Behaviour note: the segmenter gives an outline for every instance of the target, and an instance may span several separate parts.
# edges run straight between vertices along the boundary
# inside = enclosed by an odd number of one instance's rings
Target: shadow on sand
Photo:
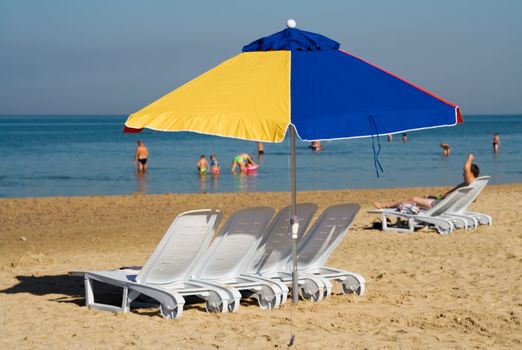
[[[63,275],[33,276],[15,276],[19,282],[15,285],[0,291],[0,293],[8,294],[27,293],[38,296],[48,296],[47,300],[62,303],[71,303],[80,306],[85,306],[85,299],[84,280],[82,276],[75,276],[67,274]],[[93,288],[95,292],[95,301],[112,305],[121,305],[122,299],[122,289],[117,287],[93,281]],[[152,316],[158,315],[159,311],[142,310],[146,308],[156,307],[160,306],[154,300],[142,296],[132,304],[132,308],[141,308],[137,313]],[[205,306],[200,298],[192,297],[186,297],[185,310],[192,309],[205,312]]]
[[[8,294],[27,293],[39,296],[52,296],[49,300],[53,301],[74,303],[78,305],[84,305],[84,295],[83,278],[81,277],[66,275],[51,275],[49,276],[16,276],[16,278],[19,282],[15,285],[9,288],[0,291],[0,293]]]

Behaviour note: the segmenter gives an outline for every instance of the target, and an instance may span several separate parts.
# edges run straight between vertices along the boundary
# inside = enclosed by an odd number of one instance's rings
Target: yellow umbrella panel
[[[187,131],[239,139],[269,142],[283,142],[290,120],[290,51],[270,51],[266,52],[247,52],[239,54],[164,96],[130,116],[124,125],[128,128],[135,129],[147,128],[162,131]]]

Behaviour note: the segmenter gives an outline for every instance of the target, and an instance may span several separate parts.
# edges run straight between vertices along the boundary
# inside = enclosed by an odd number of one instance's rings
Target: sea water
[[[183,132],[155,132],[146,130],[140,134],[123,134],[122,129],[126,116],[0,116],[1,137],[0,178],[0,197],[24,197],[150,193],[248,192],[255,191],[288,191],[290,187],[289,172],[289,138],[279,144],[265,143],[265,155],[257,157],[256,142],[251,142]],[[400,134],[394,135],[392,142],[388,142],[385,134],[379,137],[322,142],[323,151],[313,152],[307,142],[297,141],[297,185],[299,190],[436,186],[452,186],[462,181],[462,166],[469,152],[474,153],[482,175],[491,175],[491,183],[522,182],[522,115],[491,116],[464,116],[464,123],[455,127],[432,129],[408,133],[408,142],[402,143]],[[245,176],[231,174],[230,166],[235,154],[249,152],[261,166],[255,174]],[[196,162],[201,154],[208,156],[215,152],[221,165],[221,175],[198,176]],[[149,170],[145,175],[137,174],[133,160],[137,139],[142,139],[150,151]],[[492,136],[498,132],[501,138],[500,152],[492,153]],[[450,157],[442,157],[441,143],[449,143],[452,151]],[[376,155],[384,171],[377,176],[375,160]]]

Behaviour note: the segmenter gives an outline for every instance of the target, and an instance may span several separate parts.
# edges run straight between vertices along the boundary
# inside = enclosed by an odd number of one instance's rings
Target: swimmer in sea
[[[200,175],[205,175],[207,172],[209,168],[209,164],[205,156],[206,155],[201,155],[197,163],[197,168]]]
[[[210,165],[211,171],[213,175],[219,175],[220,169],[220,165],[215,154],[211,154],[210,157]]]
[[[499,151],[500,143],[500,137],[498,133],[495,133],[492,141],[493,147],[493,152],[496,153]]]
[[[262,142],[257,142],[257,149],[258,155],[264,154],[264,146]]]
[[[310,147],[313,151],[318,151],[322,150],[322,147],[320,141],[312,141]]]
[[[449,144],[445,143],[441,144],[440,145],[441,149],[442,147],[443,152],[443,156],[445,157],[449,157],[451,153],[451,149]]]
[[[142,140],[138,140],[137,142],[138,146],[137,146],[133,161],[137,164],[139,173],[146,172],[147,170],[147,161],[149,153],[147,148]]]
[[[242,154],[237,155],[234,159],[231,166],[231,170],[234,174],[238,166],[240,168],[240,172],[243,173],[247,171],[247,167],[251,166],[255,166],[256,164],[252,159],[250,155],[246,153],[242,153]]]

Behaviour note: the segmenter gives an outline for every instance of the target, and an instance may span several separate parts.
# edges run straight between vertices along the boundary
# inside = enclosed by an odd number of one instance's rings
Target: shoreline
[[[447,236],[440,236],[433,230],[424,229],[410,234],[395,234],[368,229],[378,215],[366,213],[377,199],[388,200],[444,191],[446,187],[304,191],[297,194],[298,202],[315,202],[319,207],[317,215],[328,206],[339,203],[356,202],[363,206],[346,237],[328,261],[329,265],[359,273],[367,279],[366,295],[360,296],[343,296],[337,284],[331,298],[315,303],[300,301],[296,307],[288,303],[277,310],[263,311],[253,304],[243,303],[235,314],[207,314],[199,305],[187,306],[180,320],[172,321],[161,319],[157,309],[139,309],[122,315],[87,309],[84,305],[82,279],[66,275],[71,270],[98,270],[143,264],[177,214],[192,209],[213,208],[221,210],[226,218],[234,211],[247,206],[269,206],[279,209],[289,204],[290,192],[260,192],[185,194],[140,194],[113,196],[41,197],[35,198],[0,198],[2,213],[0,237],[0,321],[4,326],[3,347],[26,349],[53,347],[68,348],[162,348],[173,345],[182,348],[266,348],[285,347],[293,330],[296,334],[296,349],[310,349],[327,346],[365,348],[512,348],[522,346],[522,272],[522,235],[519,231],[520,210],[515,206],[522,201],[522,183],[488,185],[471,209],[493,215],[493,225],[466,232],[460,230]]]
[[[157,196],[188,196],[211,195],[226,195],[255,194],[282,194],[290,192],[290,186],[287,191],[246,191],[216,192],[209,191],[201,192],[193,192],[189,193],[181,192],[147,193],[137,192],[121,194],[103,194],[97,193],[81,195],[60,195],[38,196],[8,197],[0,197],[0,202],[11,200],[26,200],[76,198],[95,198],[116,197]],[[341,192],[380,191],[406,191],[406,192],[418,190],[422,192],[428,190],[448,189],[454,187],[457,183],[448,185],[416,186],[378,187],[352,188],[332,189],[323,189],[301,190],[297,189],[298,193],[315,193]],[[491,183],[491,180],[487,187],[502,186],[513,186],[522,185],[522,182],[509,182]]]

